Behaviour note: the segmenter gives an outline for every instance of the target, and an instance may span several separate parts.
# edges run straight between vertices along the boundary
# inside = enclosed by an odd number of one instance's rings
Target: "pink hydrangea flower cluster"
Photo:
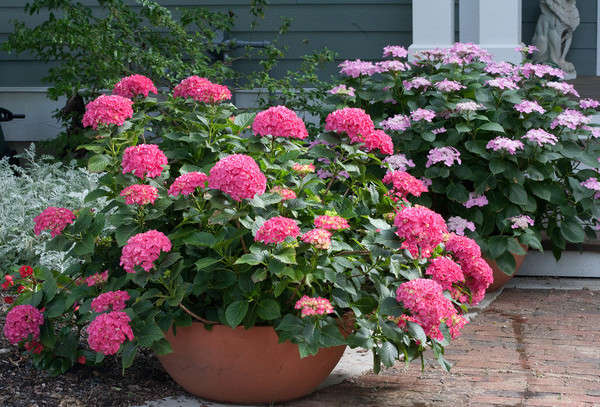
[[[43,325],[44,321],[43,313],[32,305],[17,305],[7,313],[3,330],[4,335],[10,343],[17,344],[22,341],[28,339],[31,334],[31,339],[35,341],[40,337],[40,326]]]
[[[468,200],[463,204],[466,208],[470,208],[475,206],[480,207],[486,206],[488,204],[488,200],[486,196],[484,194],[478,195],[473,192],[471,192],[470,191]]]
[[[441,128],[433,129],[431,132],[436,135],[438,134],[442,134],[447,132],[447,129],[444,127],[439,127]]]
[[[301,317],[303,318],[308,316],[317,315],[322,315],[334,313],[334,309],[329,300],[321,297],[309,297],[305,295],[297,301],[295,305],[295,309],[301,310]]]
[[[284,242],[287,237],[295,238],[300,234],[300,230],[295,220],[281,216],[276,216],[265,221],[261,227],[260,227],[255,236],[255,241],[259,241],[267,244],[274,243],[276,244]]]
[[[266,110],[258,113],[255,118],[252,127],[253,131],[255,135],[279,137],[288,138],[305,139],[308,135],[304,122],[297,116],[295,112],[284,106],[272,106]]]
[[[465,112],[481,110],[486,109],[484,108],[486,107],[481,104],[471,101],[467,101],[469,102],[460,102],[456,104],[455,109],[458,112]]]
[[[364,137],[362,141],[364,144],[363,149],[370,152],[372,151],[379,150],[380,153],[386,155],[391,155],[394,151],[394,147],[393,142],[390,136],[386,134],[383,130],[374,130]]]
[[[266,178],[253,158],[247,155],[241,154],[233,154],[220,159],[210,170],[208,178],[208,185],[210,188],[217,189],[227,194],[234,200],[239,202],[243,199],[251,199],[258,195],[262,195],[266,189]]]
[[[391,72],[406,71],[410,69],[410,66],[406,63],[395,60],[384,61],[376,62],[375,64],[379,72],[380,73],[387,72]]]
[[[432,276],[433,280],[439,283],[443,290],[451,290],[453,283],[464,282],[465,278],[460,266],[448,257],[441,256],[433,259],[426,270],[426,274]]]
[[[465,229],[467,229],[474,233],[475,227],[474,223],[463,218],[458,216],[453,216],[448,219],[447,224],[448,230],[453,232],[463,237],[465,233]]]
[[[142,96],[147,97],[151,93],[157,94],[157,90],[152,81],[152,80],[145,76],[137,74],[135,74],[123,78],[115,84],[112,93],[116,95],[131,99],[137,96]]]
[[[600,191],[600,183],[597,178],[591,177],[586,180],[580,183],[580,185],[581,185],[588,189],[596,191]]]
[[[85,279],[86,282],[89,288],[90,287],[106,282],[108,279],[108,270],[103,271],[105,272],[100,273],[96,273],[86,278]]]
[[[374,131],[374,125],[370,117],[363,109],[355,108],[342,108],[331,113],[326,117],[325,126],[325,130],[340,133],[346,133],[350,139],[352,143],[361,142],[363,141],[364,137],[370,134]]]
[[[541,114],[543,114],[547,111],[535,101],[531,101],[525,100],[516,105],[515,103],[514,107],[518,112],[525,113],[529,114],[535,111]]]
[[[559,126],[564,126],[574,130],[579,126],[591,123],[591,117],[586,116],[580,112],[576,110],[570,109],[566,109],[555,118],[550,127],[553,129]]]
[[[302,235],[302,241],[312,245],[316,248],[324,250],[328,250],[331,246],[331,238],[332,234],[327,230],[319,228],[314,228]]]
[[[386,130],[403,131],[411,127],[411,123],[410,118],[405,115],[399,114],[382,121],[380,124],[381,127]]]
[[[179,83],[174,89],[173,96],[176,98],[191,98],[196,101],[208,104],[213,104],[221,102],[221,101],[230,100],[232,96],[230,91],[226,86],[212,83],[208,79],[195,76],[190,76]]]
[[[486,84],[492,87],[498,88],[503,90],[508,89],[515,90],[519,89],[519,86],[512,80],[507,78],[501,77],[486,81]]]
[[[442,287],[434,280],[418,278],[401,284],[397,290],[397,301],[403,304],[404,307],[409,310],[415,320],[424,330],[428,337],[442,341],[444,337],[439,328],[441,323],[446,323],[449,328],[452,328],[457,314],[456,310],[452,304],[443,294]],[[450,329],[453,338],[457,337],[460,333],[460,329]]]
[[[593,127],[585,125],[581,127],[584,130],[591,132],[591,137],[595,138],[599,138],[600,136],[600,127]]]
[[[435,84],[435,87],[442,92],[446,92],[459,91],[466,88],[467,87],[463,85],[459,82],[446,79],[443,80]]]
[[[403,171],[390,171],[392,172],[387,172],[382,181],[385,184],[393,184],[388,194],[394,201],[401,199],[406,199],[410,195],[418,197],[424,192],[428,192],[428,188],[418,179]]]
[[[526,139],[531,142],[536,144],[541,147],[545,144],[555,145],[558,141],[557,137],[552,134],[547,132],[540,128],[536,129],[532,129],[527,132],[522,138]]]
[[[272,188],[270,192],[272,193],[276,193],[281,196],[282,200],[285,200],[296,199],[297,197],[296,193],[293,190],[279,186],[276,186]]]
[[[546,82],[545,86],[553,89],[563,94],[563,95],[567,95],[570,94],[574,96],[579,97],[579,93],[576,90],[572,84],[569,84],[565,82]]]
[[[352,60],[346,60],[339,64],[340,70],[339,72],[344,75],[354,78],[357,78],[363,75],[367,76],[371,76],[375,74],[380,72],[379,68],[374,64],[372,62],[357,60],[350,61]]]
[[[113,124],[121,127],[126,119],[133,117],[133,111],[132,107],[133,103],[130,99],[116,95],[102,95],[97,98],[86,105],[86,109],[82,121],[83,127],[92,127],[95,131],[100,124],[108,125]]]
[[[513,76],[518,69],[513,65],[507,62],[492,62],[486,65],[484,69],[485,72],[495,75]]]
[[[175,197],[180,194],[186,196],[191,194],[195,192],[198,187],[205,188],[208,178],[205,173],[199,172],[188,172],[190,173],[183,174],[176,178],[171,185],[168,191],[168,195]]]
[[[405,80],[402,82],[404,87],[406,91],[409,91],[413,89],[428,89],[426,88],[432,85],[432,83],[428,79],[421,77],[415,77],[409,81]]]
[[[168,252],[171,250],[171,242],[163,233],[156,230],[151,230],[146,232],[137,234],[131,237],[123,248],[120,260],[120,265],[129,273],[135,273],[135,266],[140,265],[148,273],[154,266],[154,262],[159,256],[161,251]]]
[[[344,95],[354,97],[355,95],[355,89],[352,87],[348,87],[343,84],[341,84],[337,86],[328,91],[328,93],[336,95]]]
[[[448,233],[447,227],[443,218],[437,213],[427,208],[420,206],[406,207],[399,211],[394,220],[394,224],[397,228],[396,235],[403,239],[402,248],[408,250],[414,258],[420,256],[424,258],[430,257],[432,252],[444,239],[444,235]]]
[[[600,106],[600,102],[598,100],[587,98],[589,99],[582,99],[579,101],[579,105],[581,109],[595,109],[599,107]]]
[[[516,47],[515,50],[522,53],[531,55],[532,54],[537,51],[539,51],[537,47],[533,45],[527,45],[529,46]]]
[[[72,224],[76,217],[74,213],[68,209],[60,207],[48,207],[37,216],[34,219],[35,226],[34,227],[34,231],[35,235],[40,235],[42,231],[49,230],[52,237],[54,237],[60,234],[68,224]]]
[[[123,174],[130,173],[144,180],[144,177],[153,178],[160,176],[164,168],[168,163],[167,158],[163,152],[162,152],[156,144],[141,144],[139,145],[127,147],[124,152],[121,165],[123,169]]]
[[[387,164],[392,171],[406,171],[410,167],[415,167],[415,163],[411,160],[407,158],[405,154],[397,154],[384,158],[383,162]]]
[[[154,186],[142,184],[135,184],[125,188],[121,191],[120,196],[124,197],[126,205],[131,205],[136,204],[142,206],[150,203],[153,204],[158,197],[158,190]]]
[[[323,215],[319,215],[314,220],[314,224],[316,228],[328,230],[339,230],[348,229],[350,226],[348,222],[345,218],[339,216]]]
[[[388,45],[383,48],[383,57],[405,58],[409,55],[407,49],[402,46],[400,46]]]
[[[112,311],[114,312],[105,313],[98,315],[87,328],[88,338],[88,343],[91,349],[105,355],[112,355],[117,353],[120,347],[126,340],[133,341],[134,337],[133,332],[129,324],[131,320],[125,312],[119,311]]]
[[[511,228],[514,229],[526,229],[530,227],[528,226],[534,226],[535,222],[532,218],[526,215],[520,215],[518,216],[511,217],[508,219],[512,222]]]
[[[430,166],[440,162],[442,162],[448,167],[452,166],[455,162],[461,165],[460,152],[456,148],[452,147],[443,147],[439,148],[435,148],[431,149],[428,153],[428,159],[426,164],[426,168],[429,168]]]
[[[517,150],[521,150],[525,147],[522,142],[518,140],[514,140],[504,137],[497,137],[487,142],[486,148],[491,150],[496,151],[502,150],[507,152],[511,155],[516,154]]]
[[[428,122],[432,122],[436,115],[434,111],[427,109],[419,108],[414,111],[411,111],[410,116],[411,120],[415,122],[421,121],[423,120]]]
[[[305,164],[295,163],[292,167],[293,170],[303,176],[315,172],[315,168],[314,164]]]
[[[119,290],[117,291],[109,291],[101,294],[94,299],[91,304],[91,307],[94,312],[99,313],[107,311],[112,307],[112,311],[122,311],[126,306],[126,301],[130,299],[130,295],[125,291]]]
[[[520,72],[525,78],[529,78],[533,75],[539,78],[542,78],[546,75],[558,78],[559,79],[564,79],[565,73],[560,69],[556,68],[546,65],[541,64],[537,64],[525,63],[520,68]]]

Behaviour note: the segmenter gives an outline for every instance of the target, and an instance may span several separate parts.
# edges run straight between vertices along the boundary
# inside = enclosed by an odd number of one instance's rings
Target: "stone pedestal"
[[[409,48],[410,55],[422,50],[434,48],[446,48],[451,46],[455,41],[454,6],[454,0],[413,0],[412,7],[412,13],[413,17],[412,26],[413,42]]]
[[[522,61],[522,55],[514,49],[521,46],[522,6],[522,0],[503,0],[501,1],[479,0],[478,5],[479,19],[478,23],[479,27],[479,45],[489,51],[496,61],[506,61],[518,64]]]

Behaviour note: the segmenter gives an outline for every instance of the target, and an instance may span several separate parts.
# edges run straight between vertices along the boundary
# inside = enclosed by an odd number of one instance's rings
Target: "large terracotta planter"
[[[200,397],[216,401],[238,403],[267,403],[284,401],[294,399],[310,393],[331,373],[344,353],[345,346],[321,349],[317,355],[300,358],[297,345],[288,342],[278,343],[278,336],[272,327],[254,327],[247,330],[241,326],[234,329],[221,325],[213,326],[212,330],[206,330],[201,323],[195,323],[190,327],[178,327],[174,336],[170,330],[165,336],[173,348],[172,353],[158,357],[164,368],[176,382],[189,392]]]
[[[516,264],[515,271],[512,275],[508,275],[502,271],[494,260],[485,259],[493,270],[493,283],[488,287],[487,292],[493,292],[498,290],[504,286],[508,281],[514,277],[523,263],[527,253],[526,254],[522,255],[517,255],[513,254],[514,259]],[[520,244],[526,252],[527,252],[528,248],[526,245]]]

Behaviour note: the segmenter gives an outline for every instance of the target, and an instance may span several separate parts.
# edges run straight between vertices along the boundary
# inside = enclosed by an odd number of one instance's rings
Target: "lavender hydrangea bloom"
[[[449,167],[453,165],[455,161],[459,164],[461,164],[460,156],[460,152],[456,148],[452,147],[442,147],[440,148],[434,148],[429,151],[428,156],[428,160],[426,164],[427,168],[439,162],[443,162],[447,166]]]
[[[469,199],[463,204],[466,208],[470,208],[475,206],[482,207],[487,205],[488,201],[487,197],[483,194],[481,195],[477,195],[473,192],[472,191],[469,195]]]
[[[365,61],[358,59],[353,61],[347,60],[339,64],[341,74],[354,78],[358,78],[362,75],[369,76],[380,72],[379,68],[371,62]]]
[[[522,113],[526,113],[529,114],[535,111],[541,114],[543,114],[547,111],[542,107],[537,103],[538,102],[525,100],[517,104],[514,105],[515,110],[516,110]]]
[[[434,111],[427,109],[418,108],[417,110],[411,112],[410,117],[411,115],[411,120],[415,121],[415,122],[424,120],[428,122],[431,122],[435,116],[436,115]]]
[[[448,230],[456,233],[456,234],[464,237],[465,229],[467,229],[473,232],[475,231],[475,227],[474,223],[469,221],[466,219],[457,216],[453,216],[448,219],[447,224]]]
[[[514,229],[526,229],[530,227],[528,226],[534,226],[534,220],[530,217],[526,215],[518,215],[520,216],[515,216],[508,219],[512,222],[512,224],[511,228]]]
[[[555,145],[558,141],[557,137],[552,134],[547,132],[540,128],[536,129],[532,129],[527,132],[522,138],[529,140],[531,142],[536,144],[541,147],[545,144]]]
[[[383,49],[383,57],[391,56],[397,58],[405,58],[408,56],[408,52],[405,48],[401,46],[397,46],[389,45],[390,46],[385,46]]]
[[[508,152],[509,154],[514,155],[518,149],[523,149],[524,147],[523,143],[518,140],[513,140],[508,138],[502,137],[496,137],[488,142],[486,146],[487,149],[492,149],[493,151],[504,150]]]
[[[380,125],[384,130],[405,131],[407,129],[411,126],[411,123],[409,117],[401,114],[398,114],[381,122]]]
[[[564,126],[569,128],[575,131],[579,125],[588,124],[591,122],[591,117],[585,116],[580,112],[576,110],[570,109],[566,109],[555,118],[550,127],[553,129],[559,126]]]
[[[416,167],[413,161],[409,159],[403,154],[397,154],[395,155],[389,156],[384,159],[383,162],[388,164],[391,170],[396,171],[406,171],[410,167]]]
[[[346,87],[346,85],[342,84],[341,84],[337,86],[328,91],[328,93],[336,95],[344,95],[351,96],[351,97],[355,96],[355,89],[352,87]]]

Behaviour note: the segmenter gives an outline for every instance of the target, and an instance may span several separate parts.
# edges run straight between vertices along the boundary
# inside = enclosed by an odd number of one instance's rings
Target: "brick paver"
[[[494,303],[465,328],[463,336],[446,349],[446,358],[454,363],[451,373],[442,372],[434,360],[429,360],[423,373],[418,362],[408,367],[401,363],[377,376],[370,374],[315,393],[304,399],[285,404],[289,407],[354,406],[555,406],[600,406],[600,292],[588,291],[506,290]]]

